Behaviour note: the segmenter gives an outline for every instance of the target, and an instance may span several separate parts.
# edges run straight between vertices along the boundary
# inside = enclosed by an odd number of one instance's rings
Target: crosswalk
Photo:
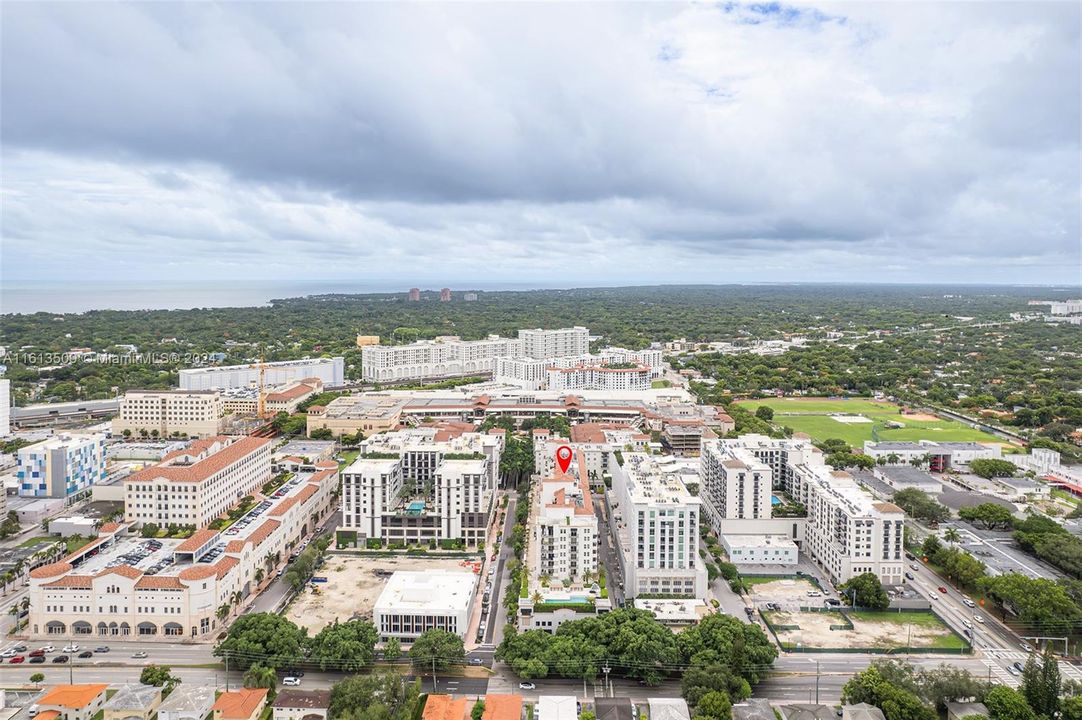
[[[989,669],[992,676],[1005,684],[1015,686],[1019,685],[1019,679],[1008,672],[1004,666],[996,661],[1004,661],[1011,664],[1018,662],[1024,664],[1031,654],[1019,650],[1007,649],[987,649],[980,661]],[[1060,673],[1063,678],[1082,682],[1082,668],[1062,659],[1059,663]]]

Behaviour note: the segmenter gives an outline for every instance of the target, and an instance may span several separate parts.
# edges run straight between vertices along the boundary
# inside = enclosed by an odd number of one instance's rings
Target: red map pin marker
[[[571,447],[564,445],[566,446],[560,446],[556,451],[557,464],[559,465],[561,472],[566,473],[572,459],[573,454]]]

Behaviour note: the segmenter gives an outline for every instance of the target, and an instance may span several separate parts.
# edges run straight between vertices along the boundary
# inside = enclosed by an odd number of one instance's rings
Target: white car
[[[17,654],[17,651],[13,649],[3,651],[4,652],[0,653],[0,657],[4,658],[8,658],[13,657]]]
[[[536,690],[536,685],[531,682],[522,682],[517,686],[522,690]]]
[[[78,652],[81,647],[76,644],[72,644],[63,647],[62,652],[67,653],[71,653]]]
[[[962,601],[967,607],[973,608],[977,605],[976,604],[975,602],[968,598],[963,598]]]
[[[968,629],[972,629],[973,626],[972,623],[967,620],[963,619],[963,625]]]
[[[1033,652],[1033,647],[1027,643],[1023,642],[1021,644],[1022,649],[1026,652],[1029,653]]]
[[[282,682],[283,686],[300,686],[301,682],[300,678],[292,676],[286,676]]]
[[[42,652],[46,653],[50,653],[55,651],[55,647],[51,645],[47,645],[40,648],[39,648]]]
[[[982,616],[978,615],[974,616],[975,621],[981,624],[984,624],[985,622]]]

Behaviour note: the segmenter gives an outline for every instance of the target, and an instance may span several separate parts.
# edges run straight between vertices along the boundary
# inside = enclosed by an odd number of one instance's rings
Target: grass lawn
[[[784,579],[798,579],[798,578],[762,576],[746,575],[742,575],[741,578],[745,586],[762,585],[778,581]]]
[[[846,614],[852,618],[871,622],[890,623],[901,625],[913,625],[914,627],[937,628],[947,631],[948,629],[940,619],[932,613],[922,612],[883,612],[864,610],[846,610]]]
[[[668,388],[672,386],[671,381],[663,379],[651,381],[651,387],[655,389]]]
[[[865,441],[873,439],[873,428],[877,430],[880,441],[915,441],[923,439],[945,441],[999,442],[995,436],[951,420],[916,420],[899,412],[899,405],[862,399],[794,398],[774,398],[757,400],[741,401],[741,405],[752,411],[764,405],[774,409],[774,424],[790,426],[796,431],[803,432],[820,441],[830,438],[840,438],[859,450]],[[829,413],[862,415],[873,421],[868,423],[842,423],[830,417]],[[883,426],[889,421],[901,423],[904,428],[888,429]]]
[[[360,450],[352,450],[341,453],[339,462],[342,467],[347,467],[355,461],[360,454]]]
[[[73,536],[65,540],[66,550],[69,554],[83,547],[91,542],[94,538],[89,538],[78,536]]]
[[[27,547],[54,542],[59,539],[49,536],[36,536],[23,541],[19,545],[19,547]]]

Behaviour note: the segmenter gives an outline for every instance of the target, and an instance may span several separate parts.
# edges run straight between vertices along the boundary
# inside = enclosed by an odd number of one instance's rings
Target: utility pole
[[[436,664],[436,658],[434,653],[432,659],[432,666],[433,688],[433,693],[437,693],[437,687]]]
[[[225,691],[229,693],[229,654],[227,650],[224,654],[225,658]]]
[[[612,692],[611,681],[609,678],[609,674],[611,669],[607,662],[602,668],[605,678],[606,683],[609,687],[609,697],[612,697]],[[603,687],[604,690],[604,684]]]
[[[820,662],[817,658],[816,663],[816,675],[815,698],[815,703],[819,704],[820,673]]]

